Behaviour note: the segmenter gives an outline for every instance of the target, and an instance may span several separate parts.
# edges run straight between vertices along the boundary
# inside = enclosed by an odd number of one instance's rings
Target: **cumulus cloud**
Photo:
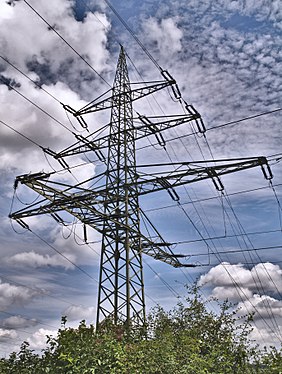
[[[244,287],[240,287],[239,291],[236,287],[230,287],[218,286],[212,289],[212,296],[218,299],[227,299],[230,301],[238,301],[238,299],[241,299],[246,300],[251,297],[252,297],[253,293],[250,289]]]
[[[243,264],[236,264],[222,263],[210,269],[208,273],[201,276],[199,280],[199,285],[211,285],[216,287],[213,290],[214,295],[221,298],[227,298],[231,295],[232,299],[240,300],[240,297],[246,298],[251,296],[251,293],[256,293],[260,289],[266,292],[270,292],[274,294],[277,294],[281,288],[282,284],[282,271],[279,266],[271,263],[260,263],[254,266],[250,269],[247,269]]]
[[[208,273],[201,276],[198,283],[202,286],[209,287],[212,296],[220,300],[228,299],[234,302],[239,315],[245,316],[253,313],[253,331],[251,337],[263,345],[276,342],[282,331],[282,302],[280,299],[280,294],[282,278],[282,273],[279,266],[269,263],[260,263],[250,269],[248,269],[241,264],[232,265],[228,263],[223,263],[210,269]]]
[[[51,336],[56,337],[57,333],[57,331],[40,328],[39,330],[38,330],[29,337],[26,339],[29,344],[31,349],[38,350],[44,349],[46,346],[46,344],[47,336]]]
[[[146,32],[148,42],[157,44],[157,47],[162,57],[170,57],[174,54],[180,51],[182,47],[181,40],[183,36],[183,32],[181,30],[177,25],[176,19],[170,18],[163,19],[159,21],[155,18],[151,17],[143,22],[143,27]]]
[[[8,329],[15,329],[28,327],[36,325],[37,323],[36,319],[26,319],[19,315],[15,315],[4,319],[0,321],[0,325],[5,328]]]
[[[73,306],[69,306],[63,313],[65,315],[66,315],[68,320],[70,321],[74,321],[78,320],[80,321],[84,319],[93,321],[95,319],[96,313],[96,308],[92,307],[87,307],[80,305],[71,305]]]
[[[4,329],[0,328],[0,341],[2,342],[11,341],[9,340],[17,338],[18,335],[17,335],[16,331]]]
[[[254,319],[268,318],[270,319],[278,317],[282,318],[282,301],[273,298],[267,295],[260,295],[254,294],[246,300],[244,302],[240,302],[238,305],[241,314],[247,314],[254,311]]]
[[[9,283],[3,283],[0,279],[0,303],[1,307],[5,309],[10,306],[13,305],[21,305],[26,303],[30,301],[31,299],[39,294],[39,291],[33,290],[25,287],[13,285]]]
[[[28,63],[35,63],[46,66],[50,69],[52,74],[58,74],[62,66],[66,66],[64,61],[69,61],[69,72],[73,71],[75,64],[78,64],[81,68],[79,58],[35,13],[23,2],[16,3],[14,7],[8,6],[6,1],[2,0],[1,4],[4,10],[4,15],[1,20],[1,36],[0,43],[7,58],[18,63],[18,67],[25,68]],[[108,57],[108,53],[105,47],[107,40],[107,33],[110,25],[104,14],[95,14],[89,13],[81,22],[77,22],[74,16],[73,9],[74,1],[62,1],[59,3],[53,0],[46,6],[45,1],[31,1],[30,3],[46,21],[82,55],[89,59],[89,63],[96,69],[100,71],[106,66],[106,61]],[[93,48],[93,35],[95,35],[95,48]],[[101,19],[102,23],[97,20],[98,15]]]
[[[29,252],[22,252],[14,255],[10,257],[6,258],[6,262],[11,266],[26,266],[35,268],[39,267],[54,266],[58,266],[63,267],[66,269],[73,269],[74,265],[58,254],[56,255],[47,255],[49,254],[43,255],[39,254],[33,251]],[[67,254],[66,256],[70,261],[74,262],[76,258],[71,254]]]

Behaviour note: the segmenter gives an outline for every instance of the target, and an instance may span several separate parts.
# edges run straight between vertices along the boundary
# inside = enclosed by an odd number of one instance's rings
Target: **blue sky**
[[[181,206],[176,205],[167,192],[157,193],[140,199],[140,204],[165,239],[173,243],[174,252],[188,255],[187,262],[200,265],[192,269],[176,269],[145,256],[145,289],[148,309],[158,303],[169,309],[186,296],[185,284],[197,281],[203,286],[204,296],[227,297],[245,312],[256,311],[253,339],[262,344],[281,344],[282,310],[281,216],[282,193],[281,182],[281,111],[273,111],[281,107],[281,37],[282,19],[280,2],[263,0],[253,1],[202,0],[146,1],[111,1],[113,5],[157,62],[176,79],[184,100],[200,112],[207,128],[206,137],[188,135],[194,130],[188,124],[166,131],[167,151],[154,144],[155,138],[137,143],[137,159],[139,163],[152,162],[186,161],[263,156],[270,157],[274,190],[258,168],[222,177],[226,195],[222,198],[210,181],[194,183],[178,190]],[[86,132],[71,118],[72,125],[58,100],[78,110],[109,87],[21,0],[12,2],[0,0],[0,43],[1,47],[0,72],[0,96],[1,104],[0,129],[0,217],[1,221],[0,238],[1,263],[0,268],[0,328],[1,354],[5,355],[27,338],[33,349],[41,349],[46,334],[56,330],[60,323],[60,316],[66,314],[73,325],[83,318],[92,323],[95,318],[100,240],[98,233],[88,231],[89,238],[95,242],[91,246],[81,245],[82,227],[78,224],[63,228],[49,217],[32,218],[27,221],[35,235],[14,224],[12,228],[8,218],[13,198],[13,183],[17,175],[42,171],[61,170],[60,165],[50,157],[45,157],[38,145],[60,151],[75,141],[72,132],[87,136]],[[133,82],[138,79],[153,80],[162,79],[158,69],[136,43],[103,1],[88,1],[86,9],[83,2],[32,0],[28,1],[108,83],[112,84],[120,42],[135,65],[129,61],[130,76]],[[136,110],[147,115],[183,113],[183,108],[166,92],[155,96],[155,102],[142,101],[136,105]],[[32,202],[36,196],[22,186],[14,197],[14,210]],[[75,177],[81,181],[98,172],[101,167],[95,161],[75,170]],[[92,132],[109,121],[108,114],[86,117]],[[265,112],[273,113],[222,127],[214,127]],[[75,183],[70,174],[60,172],[58,178],[68,183]],[[45,91],[39,89],[10,64],[40,84]],[[83,156],[67,161],[71,166],[88,160]],[[57,253],[54,248],[87,273],[81,271]],[[27,136],[28,140],[11,130],[8,126]],[[7,81],[19,92],[7,87]]]

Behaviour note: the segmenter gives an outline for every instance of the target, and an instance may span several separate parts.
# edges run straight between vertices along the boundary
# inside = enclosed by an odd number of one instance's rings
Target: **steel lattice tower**
[[[100,274],[98,297],[98,310],[97,321],[110,315],[114,311],[113,319],[115,323],[124,319],[128,321],[134,317],[138,323],[143,324],[145,319],[145,307],[142,260],[141,251],[139,206],[138,199],[135,147],[135,130],[133,124],[133,114],[131,90],[124,51],[122,47],[120,54],[112,92],[114,99],[112,103],[107,163],[106,190],[105,199],[105,215],[115,214],[119,222],[105,220],[103,229]]]
[[[44,198],[9,215],[23,227],[29,229],[23,218],[37,215],[49,214],[58,222],[64,225],[64,219],[58,213],[65,211],[77,218],[85,227],[90,226],[102,235],[100,272],[98,293],[97,326],[105,318],[110,318],[115,325],[122,321],[128,325],[132,323],[142,326],[145,321],[145,305],[142,256],[145,254],[175,267],[195,267],[195,264],[180,262],[188,256],[174,253],[139,206],[139,197],[151,193],[166,190],[172,199],[178,203],[179,199],[176,187],[208,179],[212,181],[217,190],[222,191],[224,187],[219,176],[255,167],[260,166],[266,179],[273,178],[266,157],[215,160],[189,161],[165,164],[138,165],[135,152],[136,142],[146,137],[154,136],[161,147],[165,147],[166,143],[163,133],[169,129],[192,121],[200,134],[206,131],[200,115],[192,105],[188,105],[181,97],[180,91],[173,77],[165,70],[160,71],[164,80],[150,82],[133,86],[129,79],[124,48],[121,47],[114,83],[110,95],[104,97],[108,92],[79,110],[75,110],[67,104],[62,106],[75,116],[82,127],[87,128],[83,115],[104,110],[111,110],[110,123],[106,126],[109,134],[102,136],[99,131],[86,136],[75,135],[77,142],[58,153],[43,147],[44,152],[54,157],[65,168],[70,171],[65,157],[91,152],[106,167],[104,172],[90,179],[95,182],[91,189],[87,184],[89,180],[73,185],[50,179],[57,172],[26,174],[16,177],[15,190],[20,183],[30,188]],[[147,117],[138,113],[138,126],[134,121],[133,102],[168,87],[177,100],[181,99],[187,114]],[[140,215],[145,218],[154,232],[154,238],[141,232],[140,223]]]

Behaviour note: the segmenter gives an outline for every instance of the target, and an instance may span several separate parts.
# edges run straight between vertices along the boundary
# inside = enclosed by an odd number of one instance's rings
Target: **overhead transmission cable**
[[[272,322],[274,327],[274,332],[278,325],[272,310],[271,309],[269,303],[266,307],[267,308],[268,307],[267,311],[269,315],[269,317]],[[177,203],[179,207],[181,207],[183,211],[186,216],[193,225],[196,230],[200,233],[191,219],[184,209],[181,206],[181,204],[179,200]],[[204,227],[207,232],[208,233],[207,229],[203,221],[197,210],[196,211]],[[260,282],[260,283],[261,288],[264,292],[262,283],[259,277],[257,273],[257,277]],[[198,146],[200,149],[203,159],[204,155],[202,151],[199,143],[197,141]],[[213,157],[212,152],[210,146],[209,148],[210,152],[212,157]],[[210,255],[209,249],[207,254],[208,258],[210,258],[209,253]],[[171,159],[166,149],[166,152],[170,160],[172,160]],[[238,284],[233,282],[236,288],[237,288]],[[215,245],[215,250],[218,255],[218,251]],[[256,280],[253,276],[253,279],[256,285]],[[185,188],[187,195],[188,193],[188,192],[186,188]],[[257,288],[259,291],[259,287],[257,283]],[[208,142],[206,138],[205,137],[207,145],[208,143]],[[183,144],[183,141],[181,137],[181,141]],[[239,284],[240,290],[241,291],[242,291],[240,286]],[[239,294],[239,289],[238,291],[238,296]],[[271,276],[268,273],[269,277]],[[229,274],[230,278],[231,274]],[[206,240],[205,243],[207,244]],[[210,236],[209,233],[208,236]],[[253,307],[255,307],[254,304]],[[210,264],[210,259],[209,262]]]
[[[42,112],[46,115],[48,116],[58,124],[63,127],[68,131],[71,133],[73,132],[65,125],[60,121],[53,116],[44,109],[40,107],[40,106],[23,94],[13,86],[10,84],[4,81],[4,79],[0,77],[0,80],[11,89],[13,90],[19,95]]]
[[[126,53],[127,56],[133,67],[136,71],[139,76],[144,83],[146,84],[145,80],[143,79],[142,75],[128,54]],[[163,114],[165,117],[166,115],[163,109],[156,98],[155,95],[152,95],[153,99]],[[148,222],[152,225],[153,229],[157,232],[156,228],[153,226],[149,219],[146,215],[144,211],[142,209],[142,213]],[[181,273],[182,273],[189,283],[191,281],[190,278],[189,280],[186,273],[181,267],[180,269]],[[153,113],[154,113],[154,110],[152,105],[149,99],[147,98],[146,98],[149,105]],[[145,219],[144,221],[145,226],[146,228]],[[192,277],[190,276],[192,280],[192,282],[193,281]],[[147,228],[148,233],[149,235],[149,232]],[[158,234],[159,236],[159,233]]]
[[[278,108],[278,109],[267,111],[254,115],[242,118],[241,119],[228,122],[208,128],[207,127],[206,131],[211,131],[220,128],[238,124],[241,122],[249,120],[263,116],[271,114],[282,111],[282,108]],[[166,142],[170,142],[175,140],[182,139],[187,137],[194,136],[194,133],[191,133],[187,134],[183,134],[179,136],[172,138],[166,139]],[[144,145],[146,146],[137,147],[136,150],[141,150],[145,148],[147,148],[151,145]],[[153,144],[157,146],[158,143]]]
[[[112,9],[113,11],[115,11],[115,9],[111,7],[111,4],[108,1],[105,0],[105,2],[110,6],[111,9]],[[28,3],[24,0],[25,2]],[[29,5],[29,4],[28,4]],[[110,5],[109,4],[110,4]],[[157,67],[158,67],[158,66]]]
[[[140,40],[135,34],[124,19],[122,17],[114,7],[108,0],[104,0],[104,1],[116,16],[125,28],[130,34],[140,47],[143,51],[153,63],[155,66],[159,71],[163,71],[163,70],[155,59]]]
[[[33,140],[29,137],[20,132],[11,126],[9,125],[5,122],[1,120],[0,119],[0,123],[11,130],[16,133],[20,136],[24,138],[35,145],[36,146],[40,148],[41,149],[45,148],[44,147],[40,145],[40,144]]]
[[[268,234],[279,233],[282,231],[279,229],[275,229],[277,230],[271,230],[252,232],[246,232],[246,235],[251,236],[263,235]],[[210,240],[227,239],[236,237],[240,237],[245,234],[230,234],[226,235],[220,235],[208,238],[204,238],[204,240]],[[201,239],[183,240],[179,241],[175,241],[171,243],[172,245],[177,246],[183,244],[189,244],[203,241],[203,239],[199,238]],[[270,249],[272,247],[266,247],[265,249],[269,248]],[[234,251],[230,251],[231,254]],[[260,250],[260,248],[257,249]]]
[[[47,323],[41,322],[40,320],[34,319],[33,319],[22,314],[20,314],[20,317],[24,318],[25,320],[34,322],[37,326],[37,324],[53,328],[57,329],[58,328],[54,326]],[[15,316],[15,313],[11,313],[4,310],[0,310],[0,313],[11,316]],[[6,327],[2,325],[1,326],[1,321],[0,323],[0,327]],[[15,330],[17,330],[16,327]]]
[[[258,293],[263,292],[261,293],[266,294],[266,291],[264,287],[263,283],[259,275],[258,270],[256,266],[257,262],[254,262],[253,255],[254,254],[257,256],[258,260],[261,264],[268,278],[274,286],[279,296],[282,297],[279,290],[271,275],[257,252],[248,251],[249,257],[253,264],[253,268],[255,275],[251,271],[251,275],[255,285],[256,285]],[[246,248],[248,248],[247,239],[252,249],[254,248],[253,244],[250,239],[246,234],[242,224],[239,219],[232,205],[228,195],[225,195],[225,198],[236,220],[238,227],[242,234],[242,238]],[[280,332],[278,323],[274,314],[268,298],[262,300],[262,304],[263,304],[269,317],[270,321],[272,321],[274,327],[282,339],[281,331]],[[242,253],[244,257],[245,261],[247,261],[244,250]],[[242,249],[241,244],[237,238],[238,245]]]
[[[89,62],[78,52],[76,50],[57,30],[41,15],[39,13],[34,7],[25,0],[23,0],[26,5],[46,24],[48,25],[48,29],[49,28],[70,48],[78,57],[84,61],[87,65],[95,74],[99,76],[99,77],[104,83],[110,87],[112,86],[105,80],[105,79]]]
[[[211,149],[208,142],[207,138],[205,137],[206,142],[207,144],[212,157],[213,157]],[[204,224],[202,220],[200,215],[199,214],[198,212],[199,217],[200,217],[202,223]],[[201,151],[203,158],[204,158],[203,152]],[[197,143],[200,149],[200,146],[198,142]],[[183,143],[183,141],[181,138],[181,142]],[[170,160],[171,160],[170,156],[168,155]],[[189,192],[185,189],[187,193]],[[274,316],[272,316],[273,318],[274,320]],[[133,66],[135,66],[134,64]],[[185,148],[186,150],[186,147]],[[275,321],[276,323],[276,320]]]
[[[213,157],[211,149],[209,145],[206,136],[205,139],[209,149],[212,156]],[[201,149],[199,144],[197,140],[196,138],[196,140],[198,145],[200,149]],[[204,224],[202,220],[200,215],[198,214],[203,224]],[[204,158],[203,152],[201,151],[203,158]],[[183,140],[181,138],[181,140],[183,144]],[[273,318],[274,320],[274,316],[272,316]],[[169,156],[170,160],[171,160],[171,159]],[[276,321],[277,320],[273,321],[276,322]]]
[[[38,294],[45,297],[51,298],[55,300],[59,301],[72,306],[73,305],[77,305],[66,300],[53,295],[52,295],[44,290],[41,289],[37,287],[35,288],[22,283],[17,281],[12,280],[9,278],[3,275],[0,275],[0,278],[3,279],[12,284],[29,289],[32,291],[34,291]],[[84,306],[86,307],[85,304]]]
[[[81,268],[75,264],[60,252],[52,245],[38,235],[29,228],[30,233],[31,232],[47,245],[50,247],[63,257],[73,265],[82,271],[88,276],[92,277]],[[0,120],[0,124],[1,123],[10,129],[31,142],[35,145],[42,149],[43,149],[43,147],[26,136],[4,122]],[[164,284],[167,288],[167,282],[164,281],[162,277],[159,277],[160,279]],[[154,271],[152,267],[148,265],[151,269],[153,271]],[[173,287],[169,286],[169,290],[173,289],[171,288]],[[150,296],[149,298],[156,303]],[[96,282],[98,281],[93,278]],[[179,295],[176,296],[179,297]]]
[[[10,65],[11,66],[37,87],[43,91],[60,104],[61,104],[61,101],[57,99],[54,95],[49,92],[49,91],[42,87],[42,84],[39,84],[38,82],[33,79],[32,79],[20,69],[13,64],[6,58],[0,55],[0,58]]]
[[[243,226],[238,217],[231,203],[230,197],[226,196],[226,200],[235,218],[242,233],[243,240],[245,241],[246,239],[248,240],[253,250],[254,246],[252,242],[246,233]],[[275,286],[276,290],[281,297],[282,297],[279,290],[277,286],[270,275],[257,252],[255,252],[260,262],[262,263],[266,273],[269,277],[269,279],[273,284]]]
[[[230,254],[235,253],[233,254],[240,253],[254,251],[260,251],[274,249],[282,249],[282,245],[278,245],[276,246],[270,246],[258,247],[247,249],[228,250],[226,251],[218,251],[217,254]],[[195,253],[187,255],[187,256],[192,257],[205,256],[208,254],[205,252],[201,252],[199,253]],[[239,234],[239,236],[241,236],[245,235],[243,234]],[[211,253],[211,255],[215,255],[215,253]],[[235,234],[234,236],[238,236],[238,235]],[[247,232],[246,235],[248,235]]]
[[[53,245],[43,238],[38,234],[32,230],[31,230],[29,226],[25,224],[24,228],[28,230],[30,232],[35,236],[49,247],[58,254],[62,257],[73,266],[92,280],[98,283],[98,281],[82,268],[76,264],[70,259],[61,252]],[[12,207],[11,208],[12,210]],[[13,229],[13,226],[12,227]]]
[[[260,187],[247,190],[243,190],[227,194],[230,196],[238,195],[248,193],[254,192],[262,190],[269,189],[269,186],[263,186],[265,187]],[[213,196],[211,197],[198,199],[196,200],[183,202],[182,205],[186,205],[191,204],[194,202],[195,203],[212,200],[217,199],[218,199],[218,196]],[[152,212],[175,207],[175,204],[169,204],[171,205],[162,206],[155,208],[149,208],[144,211],[146,212]],[[282,186],[282,183],[277,183],[279,184],[273,184],[274,187],[278,187]]]

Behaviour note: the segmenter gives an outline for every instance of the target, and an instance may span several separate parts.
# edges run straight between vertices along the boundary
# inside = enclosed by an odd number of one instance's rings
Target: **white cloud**
[[[277,341],[277,336],[280,340],[281,339],[277,330],[275,331],[271,331],[268,329],[262,326],[253,326],[253,329],[250,334],[249,337],[254,342],[260,342],[261,349],[263,347],[272,347],[274,346],[274,342]],[[279,349],[279,345],[277,345],[277,349]]]
[[[0,14],[0,21],[12,18],[13,14],[13,8],[7,4],[6,0],[0,0],[1,13]]]
[[[226,287],[216,286],[212,291],[212,296],[218,299],[227,299],[230,301],[238,301],[238,299],[241,299],[246,300],[251,297],[252,297],[253,293],[250,289],[241,286],[239,291],[236,287]]]
[[[20,67],[25,68],[26,63],[31,60],[36,61],[41,64],[47,63],[53,73],[57,73],[61,65],[68,59],[76,60],[78,63],[78,58],[70,49],[53,31],[49,30],[47,24],[42,21],[24,2],[18,2],[14,7],[10,7],[9,16],[2,19],[0,24],[1,32],[0,44],[4,47],[3,52],[8,58],[17,63]],[[108,57],[108,53],[105,47],[107,39],[107,32],[110,26],[104,14],[88,14],[82,23],[75,20],[72,8],[74,1],[62,1],[58,2],[53,0],[49,2],[47,8],[45,2],[41,0],[39,1],[31,1],[30,3],[46,21],[82,55],[89,59],[90,64],[96,69],[100,71],[104,68]],[[95,17],[99,17],[103,22],[102,25]],[[6,3],[4,7],[6,15],[8,13]],[[95,49],[93,46],[93,35],[95,38]]]
[[[49,254],[42,255],[32,251],[30,252],[22,252],[14,255],[8,258],[6,258],[6,262],[11,266],[25,266],[37,268],[37,267],[56,266],[60,266],[66,269],[73,269],[74,265],[58,254],[54,255],[47,255]],[[67,253],[69,254],[64,254],[70,261],[74,262],[76,259],[74,255]]]
[[[94,307],[87,307],[80,305],[72,305],[67,308],[63,313],[63,315],[66,315],[68,321],[74,321],[79,320],[79,321],[83,320],[83,319],[92,321],[95,319],[96,315],[96,308]]]
[[[183,32],[178,28],[176,19],[170,18],[163,19],[159,21],[155,18],[151,17],[143,22],[143,27],[146,32],[146,37],[150,43],[157,43],[157,47],[162,57],[170,58],[174,54],[180,51],[182,47],[181,40],[183,36]]]
[[[257,292],[258,286],[266,292],[278,293],[281,288],[282,282],[282,271],[279,266],[269,263],[260,263],[254,266],[250,270],[246,268],[241,264],[236,264],[222,263],[210,269],[208,273],[201,276],[199,283],[201,285],[209,284],[215,286],[220,287],[222,296],[224,299],[225,295],[223,291],[225,289],[227,293],[230,292],[227,288],[236,288],[240,287],[242,290],[246,288],[251,292]],[[219,294],[216,290],[217,295]]]
[[[255,312],[254,317],[256,319],[266,318],[270,319],[279,317],[282,323],[282,301],[266,295],[259,295],[255,294],[243,302],[239,302],[238,306],[240,309],[240,314],[246,314],[251,312]]]
[[[16,331],[4,329],[0,328],[0,341],[2,342],[11,341],[11,339],[13,339],[17,338],[18,335],[17,335]]]
[[[254,313],[253,322],[254,330],[249,338],[255,338],[257,343],[264,345],[275,344],[280,339],[282,332],[282,301],[270,295],[276,295],[280,297],[281,284],[282,280],[282,273],[279,266],[269,263],[260,263],[250,269],[245,268],[242,264],[232,265],[228,263],[224,263],[210,269],[208,273],[200,277],[199,281],[199,285],[211,288],[211,295],[221,300],[228,299],[235,303],[238,315],[245,316]]]
[[[25,287],[13,285],[8,283],[4,283],[0,281],[0,303],[1,307],[5,309],[10,306],[13,305],[21,305],[26,303],[30,301],[33,297],[37,296],[40,292],[35,290],[30,289]]]
[[[23,328],[33,326],[37,324],[37,323],[36,319],[26,319],[19,315],[15,315],[4,319],[0,321],[0,325],[5,328],[12,329]]]
[[[57,333],[57,331],[40,328],[39,330],[34,333],[29,337],[26,339],[29,344],[30,344],[30,348],[36,350],[40,350],[46,348],[46,344],[47,336],[51,336],[56,337]]]

